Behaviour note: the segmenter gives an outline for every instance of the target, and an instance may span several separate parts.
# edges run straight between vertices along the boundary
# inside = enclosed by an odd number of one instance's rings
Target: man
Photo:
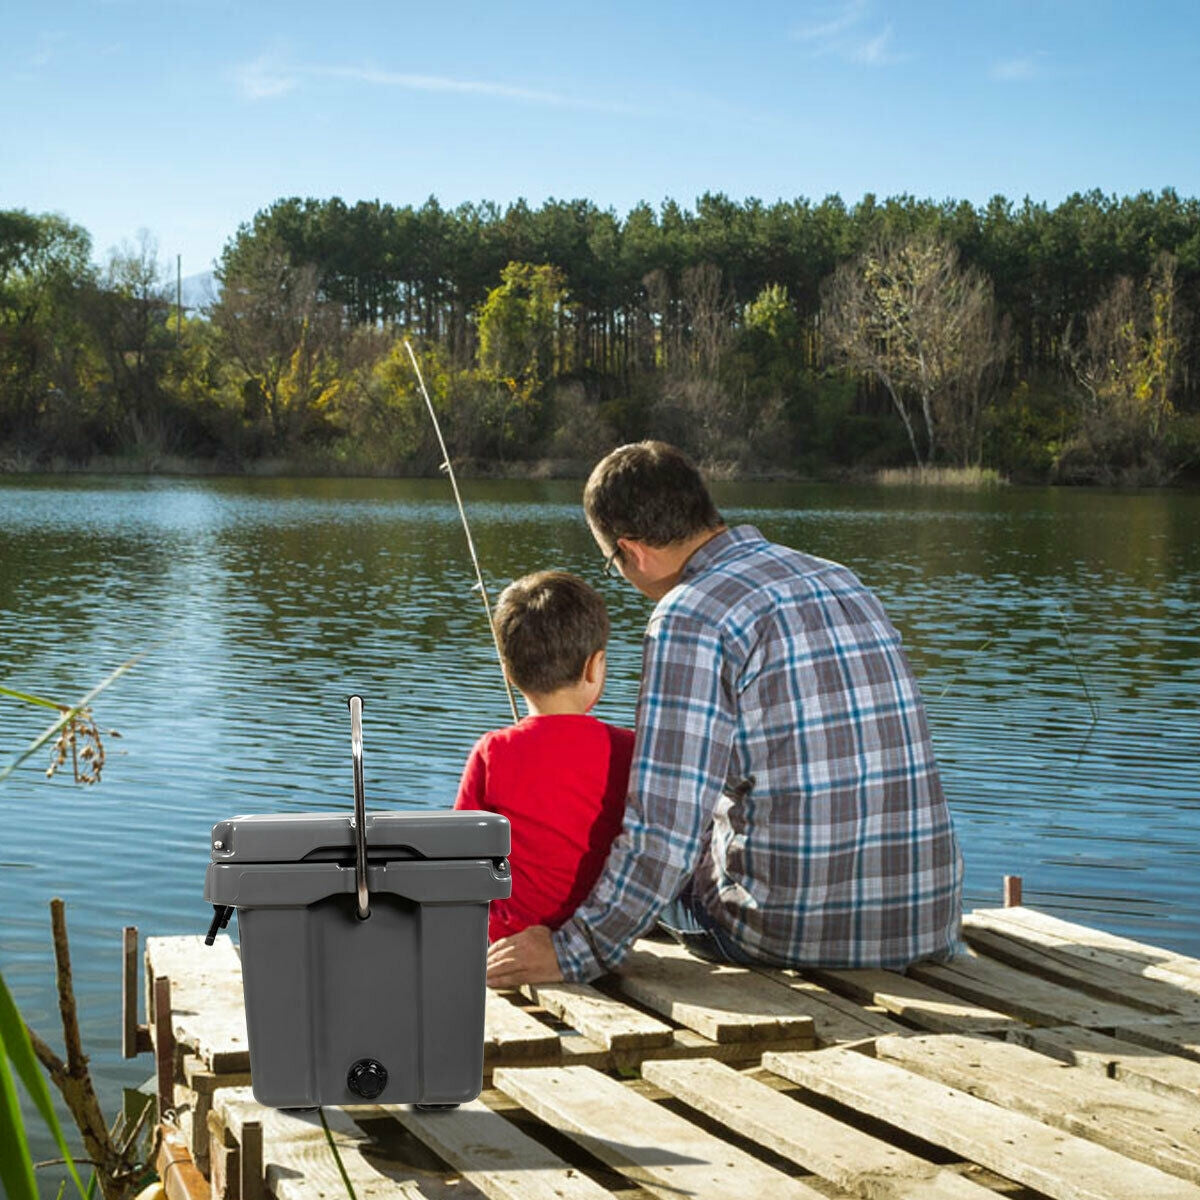
[[[634,755],[624,827],[590,896],[556,932],[539,925],[492,944],[488,959],[489,985],[592,979],[618,966],[634,940],[659,920],[704,957],[785,965],[902,967],[920,958],[949,956],[957,948],[961,911],[962,862],[939,779],[919,691],[896,632],[874,596],[846,567],[770,543],[753,526],[726,527],[696,469],[680,452],[661,442],[620,446],[596,466],[585,488],[583,508],[608,570],[613,568],[656,604],[646,632]]]

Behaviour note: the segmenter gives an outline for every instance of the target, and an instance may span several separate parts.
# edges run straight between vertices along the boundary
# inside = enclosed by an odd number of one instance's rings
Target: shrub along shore
[[[639,205],[623,217],[585,201],[408,207],[314,199],[280,199],[232,234],[219,260],[211,305],[180,312],[147,236],[93,265],[89,234],[63,217],[0,211],[0,471],[73,470],[199,474],[428,475],[441,461],[404,343],[414,345],[455,462],[465,474],[573,478],[615,443],[651,436],[673,441],[724,478],[876,478],[876,472],[916,467],[903,481],[990,487],[998,476],[1019,481],[1155,485],[1200,478],[1200,202],[1167,191],[1124,198],[1078,193],[1055,207],[995,198],[984,206],[898,197],[773,203],[702,195],[693,207]]]

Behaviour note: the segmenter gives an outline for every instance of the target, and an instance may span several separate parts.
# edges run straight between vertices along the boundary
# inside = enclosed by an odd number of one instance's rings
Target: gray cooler
[[[260,1103],[277,1107],[414,1102],[426,1105],[454,1105],[477,1097],[482,1080],[488,902],[510,894],[508,821],[499,815],[474,811],[368,812],[364,823],[369,916],[360,917],[355,825],[345,813],[240,816],[215,824],[204,897],[219,909],[210,938],[230,908],[237,908],[253,1091]]]

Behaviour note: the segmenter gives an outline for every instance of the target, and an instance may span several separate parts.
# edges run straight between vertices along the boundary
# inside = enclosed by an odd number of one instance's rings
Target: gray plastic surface
[[[438,811],[430,812],[369,812],[365,815],[368,858],[420,857],[433,859],[506,857],[510,850],[509,824],[503,816],[479,811]],[[319,857],[343,857],[354,860],[354,832],[349,813],[292,813],[288,814],[239,816],[216,823],[212,832],[212,862],[297,862]]]
[[[282,1108],[371,1103],[457,1104],[476,1098],[482,1083],[488,900],[510,895],[508,822],[502,817],[475,812],[368,814],[370,917],[357,918],[352,833],[347,815],[327,814],[237,817],[214,825],[213,838],[228,849],[214,849],[205,884],[206,900],[237,908],[253,1092],[261,1103]],[[382,1064],[388,1074],[385,1089],[369,1099],[350,1091],[348,1070],[363,1058]]]

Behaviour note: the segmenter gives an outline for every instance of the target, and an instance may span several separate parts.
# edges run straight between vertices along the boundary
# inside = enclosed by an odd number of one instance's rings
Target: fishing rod
[[[476,578],[474,587],[481,595],[488,624],[501,668],[505,687],[514,723],[520,720],[516,700],[504,664],[487,591],[455,475],[436,413],[425,385],[417,359],[410,343],[406,338],[404,345],[412,362],[419,386],[432,421],[443,459],[439,468],[447,473],[459,512]]]

